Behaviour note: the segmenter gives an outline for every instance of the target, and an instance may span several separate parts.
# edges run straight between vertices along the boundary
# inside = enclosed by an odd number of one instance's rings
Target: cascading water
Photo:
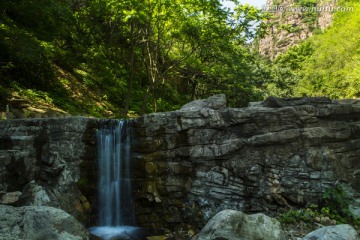
[[[99,193],[100,215],[100,226],[111,226],[134,225],[133,205],[131,195],[132,197],[132,191],[130,173],[130,157],[131,141],[130,129],[125,121],[119,121],[118,125],[114,128],[104,127],[106,128],[99,129],[98,135],[99,153]]]
[[[114,238],[119,239],[127,239],[131,232],[135,231],[139,228],[131,227],[135,225],[133,206],[130,169],[131,161],[131,129],[128,121],[118,121],[114,127],[113,121],[111,124],[104,124],[99,128],[97,136],[98,142],[99,181],[99,227],[94,227],[90,229],[91,233],[106,240]]]

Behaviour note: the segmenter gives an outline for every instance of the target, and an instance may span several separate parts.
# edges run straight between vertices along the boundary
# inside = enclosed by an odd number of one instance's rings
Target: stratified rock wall
[[[96,137],[96,121],[87,118],[75,117],[65,118],[35,119],[0,121],[0,203],[18,206],[28,205],[43,206],[53,206],[64,210],[85,222],[86,214],[90,213],[90,206],[89,202],[79,189],[96,188],[97,179],[91,182],[85,177],[91,174],[96,175],[97,158]]]
[[[346,184],[359,192],[360,188],[360,101],[333,102],[325,98],[308,99],[270,99],[264,102],[263,106],[238,109],[224,108],[216,110],[206,107],[193,108],[173,112],[149,114],[137,120],[135,126],[135,143],[133,149],[134,158],[141,164],[144,172],[142,180],[143,186],[137,190],[137,211],[139,223],[156,227],[176,228],[189,226],[200,229],[210,218],[223,209],[231,209],[240,210],[248,213],[263,212],[270,214],[291,206],[303,206],[309,203],[317,203],[324,191],[340,183]]]
[[[354,100],[333,102],[325,98],[282,99],[270,98],[261,104],[255,104],[251,107],[238,109],[226,108],[226,99],[222,94],[188,104],[179,111],[149,114],[133,121],[132,171],[134,195],[136,215],[138,225],[157,228],[177,229],[201,229],[215,214],[225,209],[239,210],[248,213],[262,212],[271,215],[290,206],[304,206],[309,203],[317,203],[324,191],[338,184],[344,184],[353,199],[360,199],[360,101]],[[65,118],[14,120],[0,121],[0,203],[15,206],[33,205],[51,206],[62,209],[91,226],[96,225],[98,172],[96,130],[101,122],[112,125],[113,121],[75,117]],[[352,206],[358,213],[360,207]]]

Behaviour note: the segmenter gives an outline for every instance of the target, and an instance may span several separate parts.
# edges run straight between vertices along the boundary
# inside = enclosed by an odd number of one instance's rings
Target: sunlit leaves
[[[348,3],[355,7],[353,12],[345,12],[336,14],[333,26],[323,34],[317,35],[314,39],[314,44],[315,51],[311,57],[304,62],[303,69],[303,77],[299,83],[297,90],[298,94],[303,94],[315,96],[324,95],[334,98],[349,98],[360,97],[360,88],[358,88],[360,80],[359,70],[360,48],[360,3]]]
[[[87,87],[102,91],[103,100],[124,108],[124,116],[131,111],[139,113],[172,110],[191,99],[207,97],[215,93],[226,93],[232,106],[246,105],[246,101],[257,97],[257,90],[263,81],[262,70],[257,61],[257,56],[249,47],[249,42],[260,32],[261,26],[257,23],[264,18],[260,11],[248,5],[239,5],[234,13],[223,8],[220,0],[191,1],[187,0],[52,0],[45,1],[5,0],[0,2],[0,8],[6,7],[6,11],[0,11],[2,21],[6,20],[6,28],[0,29],[8,39],[0,39],[1,54],[1,69],[12,70],[17,69],[25,76],[33,76],[34,83],[45,77],[35,74],[46,69],[51,70],[51,66],[65,68]]]

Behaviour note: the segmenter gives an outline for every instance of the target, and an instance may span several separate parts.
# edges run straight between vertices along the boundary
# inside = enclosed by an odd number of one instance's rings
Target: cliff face
[[[259,43],[259,48],[260,54],[267,56],[273,59],[280,53],[284,53],[287,49],[312,36],[317,31],[322,31],[331,24],[333,15],[332,9],[336,6],[336,1],[322,0],[318,0],[316,4],[312,4],[308,1],[282,0],[267,0],[266,9],[272,17],[268,20],[269,28],[268,33]]]
[[[269,99],[258,107],[236,109],[223,107],[213,99],[206,101],[195,102],[176,112],[158,113],[147,115],[137,120],[135,127],[134,157],[144,166],[143,188],[138,190],[137,207],[139,224],[151,226],[173,228],[188,224],[196,228],[201,228],[210,218],[223,209],[234,209],[249,213],[256,212],[273,213],[290,206],[304,206],[309,203],[317,203],[326,189],[334,187],[336,183],[345,183],[348,188],[355,192],[358,197],[360,189],[360,104],[355,102],[333,102],[325,98],[312,99]]]
[[[94,166],[97,166],[96,129],[96,120],[79,117],[71,117],[69,118],[31,119],[0,121],[0,204],[9,204],[15,206],[33,205],[38,206],[50,206],[62,209],[85,223],[91,210],[89,201],[93,202],[97,195],[88,194],[87,189],[94,188],[92,192],[96,192],[97,177],[84,183],[85,176],[92,174],[96,175]],[[89,200],[83,195],[95,196],[94,199]]]
[[[333,102],[325,98],[283,99],[270,98],[260,105],[246,108],[235,109],[226,107],[226,99],[222,94],[205,100],[200,100],[187,104],[179,111],[150,114],[132,121],[133,135],[132,158],[134,191],[135,207],[137,221],[140,226],[171,229],[190,228],[201,229],[210,218],[223,209],[233,209],[250,213],[255,212],[273,213],[294,206],[303,206],[309,203],[316,203],[327,189],[342,182],[353,199],[360,200],[360,102],[354,100]],[[70,117],[71,118],[16,120],[0,121],[0,203],[19,206],[28,205],[53,206],[64,210],[91,225],[95,224],[97,212],[97,188],[98,175],[96,130],[104,120]],[[360,206],[353,205],[359,212]],[[89,215],[93,221],[89,222]]]

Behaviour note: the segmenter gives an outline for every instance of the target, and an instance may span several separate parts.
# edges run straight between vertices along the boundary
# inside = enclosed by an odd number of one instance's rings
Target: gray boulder
[[[351,226],[347,224],[341,224],[343,225],[330,226],[324,227],[316,230],[310,233],[303,238],[303,240],[360,240],[359,236],[355,229]]]
[[[199,100],[196,100],[186,104],[185,105],[181,107],[180,111],[197,111],[205,108],[209,108],[214,110],[218,110],[226,107],[226,98],[224,94],[220,94],[209,97],[208,99]]]
[[[50,207],[38,206],[27,206],[18,208],[4,205],[0,205],[0,239],[15,240],[41,240],[45,239],[60,240],[82,240],[90,238],[88,232],[84,226],[73,217],[62,210]]]
[[[214,216],[206,225],[201,231],[198,236],[197,240],[219,240],[217,239],[225,240],[255,240],[259,239],[266,240],[281,240],[285,239],[284,234],[278,221],[263,214],[259,214],[247,215],[242,212],[233,210],[223,210]]]

